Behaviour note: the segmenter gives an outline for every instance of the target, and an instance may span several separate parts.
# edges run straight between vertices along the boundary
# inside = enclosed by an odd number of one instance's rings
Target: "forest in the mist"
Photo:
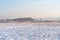
[[[25,18],[20,18],[8,19],[0,19],[0,23],[6,23],[17,22],[60,22],[60,19],[58,18],[35,18],[27,17]]]

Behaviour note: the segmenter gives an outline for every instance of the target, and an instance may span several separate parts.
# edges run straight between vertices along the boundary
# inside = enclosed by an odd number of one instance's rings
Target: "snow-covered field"
[[[19,24],[15,23],[17,24],[7,23],[0,23],[0,40],[60,40],[60,25],[58,24],[52,24],[54,25],[50,24],[20,24],[22,23]]]

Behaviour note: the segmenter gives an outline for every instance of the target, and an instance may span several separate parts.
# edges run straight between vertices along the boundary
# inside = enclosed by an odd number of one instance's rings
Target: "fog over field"
[[[0,0],[0,40],[60,40],[60,0]]]

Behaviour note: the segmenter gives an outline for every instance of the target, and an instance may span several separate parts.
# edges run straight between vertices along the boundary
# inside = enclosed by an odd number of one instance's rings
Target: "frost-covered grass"
[[[58,25],[16,25],[12,26],[14,25],[8,25],[10,26],[5,26],[4,28],[3,25],[0,29],[0,40],[60,40],[60,26]]]

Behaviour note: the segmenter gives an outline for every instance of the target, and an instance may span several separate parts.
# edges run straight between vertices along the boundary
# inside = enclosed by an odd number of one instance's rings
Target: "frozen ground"
[[[38,24],[30,25],[25,25],[27,24],[23,25],[17,24],[18,25],[14,24],[16,25],[12,24],[11,25],[9,24],[0,24],[0,40],[60,40],[60,25],[45,25],[47,24],[43,25]]]

